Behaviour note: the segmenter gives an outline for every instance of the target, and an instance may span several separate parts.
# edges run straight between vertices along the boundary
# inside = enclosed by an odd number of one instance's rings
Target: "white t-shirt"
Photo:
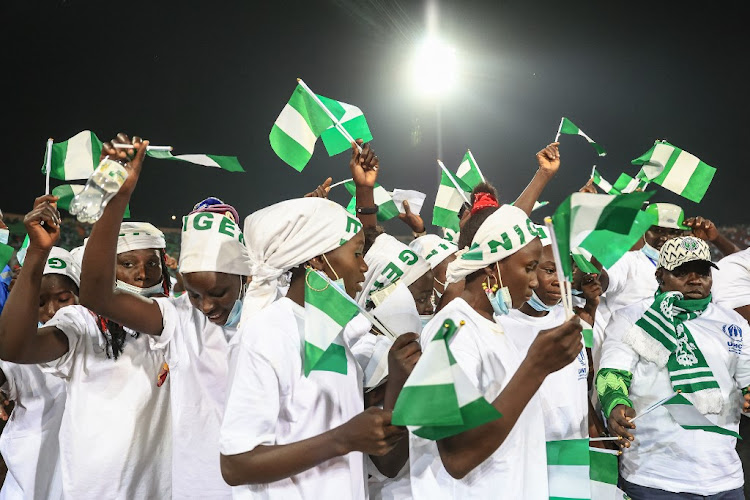
[[[546,441],[556,440],[588,438],[588,386],[587,382],[588,370],[588,360],[585,347],[576,359],[564,368],[547,376],[541,386],[538,394],[544,416]],[[549,311],[548,315],[541,317],[529,316],[518,310],[511,310],[508,315],[495,318],[512,341],[522,357],[526,356],[529,348],[540,331],[560,326],[565,320],[565,312],[563,306],[559,305]]]
[[[346,345],[347,375],[315,370],[306,378],[303,372],[304,326],[304,309],[287,298],[281,298],[246,321],[230,344],[230,382],[225,413],[221,429],[220,450],[223,455],[235,455],[251,451],[259,445],[280,445],[293,443],[319,435],[345,423],[364,410],[362,372]],[[326,499],[341,498],[366,499],[366,482],[363,453],[355,452],[326,461],[302,473],[271,483],[233,487],[234,499]]]
[[[171,429],[169,380],[160,387],[156,386],[158,373],[164,361],[163,351],[151,349],[150,336],[141,334],[136,338],[128,335],[118,360],[107,358],[105,340],[95,321],[95,315],[81,305],[63,307],[45,326],[55,326],[68,337],[69,351],[60,358],[43,366],[44,370],[67,381],[67,400],[60,431],[60,454],[64,498],[78,500],[171,498]]]
[[[647,256],[641,250],[628,252],[607,271],[609,278],[609,285],[601,301],[606,304],[606,310],[612,315],[622,308],[633,304],[647,298],[653,298],[658,285],[655,277],[656,263]]]
[[[720,260],[717,264],[718,270],[712,269],[713,283],[712,288],[713,302],[726,308],[731,309],[735,309],[750,304],[750,248],[738,252],[730,255]]]
[[[486,460],[460,480],[452,478],[443,466],[436,443],[410,434],[410,459],[412,494],[415,499],[475,498],[484,499],[498,497],[529,500],[548,498],[546,451],[542,410],[537,394],[529,402],[503,444]],[[461,298],[455,298],[424,327],[420,341],[423,349],[432,339],[446,318],[465,323],[450,341],[450,350],[463,371],[488,401],[492,402],[503,390],[514,375],[523,359],[500,325],[481,316]]]
[[[222,479],[220,467],[219,433],[225,405],[228,376],[228,343],[237,328],[223,328],[208,321],[205,315],[191,305],[187,293],[177,298],[156,298],[162,313],[164,329],[156,344],[166,347],[165,356],[170,369],[173,443],[172,472],[172,494],[175,499],[193,498],[210,499],[231,499],[231,487]]]
[[[65,382],[58,378],[43,372],[38,365],[21,365],[0,360],[0,368],[8,381],[1,388],[15,404],[13,411],[0,436],[0,450],[9,469],[0,493],[0,500],[11,499],[58,499],[62,497],[62,485],[59,462],[59,442],[58,437],[65,405],[66,393]]]
[[[622,454],[620,471],[623,478],[634,484],[675,492],[685,492],[701,495],[712,495],[741,487],[744,481],[741,462],[735,450],[736,438],[698,430],[687,430],[680,427],[662,406],[637,420],[634,432],[635,441]],[[707,418],[719,426],[738,432],[742,400],[740,388],[750,384],[750,345],[742,340],[750,331],[750,326],[738,313],[710,303],[705,312],[699,317],[685,323],[708,363],[724,397],[723,411],[719,414],[707,414]],[[621,310],[615,314],[608,327],[601,363],[602,367],[625,370],[633,374],[629,394],[637,415],[642,410],[673,393],[668,370],[640,358],[631,347],[623,342],[624,335],[654,301],[650,298]],[[740,334],[731,337],[724,333],[725,326],[735,325],[741,329]]]

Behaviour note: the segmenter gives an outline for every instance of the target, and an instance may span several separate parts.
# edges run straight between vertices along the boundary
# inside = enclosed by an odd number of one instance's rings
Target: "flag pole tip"
[[[303,81],[302,80],[302,79],[298,77],[297,80],[299,82]]]
[[[53,141],[53,138],[49,137],[51,138],[48,138],[48,141]]]

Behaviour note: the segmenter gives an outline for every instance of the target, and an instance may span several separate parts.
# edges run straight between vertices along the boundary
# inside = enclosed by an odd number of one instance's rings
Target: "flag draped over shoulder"
[[[657,184],[694,202],[699,203],[704,196],[716,172],[715,168],[708,165],[695,156],[665,141],[657,141],[651,149],[631,162],[634,165],[642,165],[641,177]]]
[[[374,202],[378,207],[377,220],[382,222],[398,216],[399,212],[398,208],[387,190],[380,185],[376,183],[373,190]],[[352,196],[347,209],[351,214],[355,215],[356,203],[355,195],[356,193],[356,187],[353,181],[347,181],[344,185],[347,190]]]
[[[605,156],[606,152],[604,148],[593,140],[571,121],[567,118],[563,117],[560,125],[559,134],[572,135],[577,135],[581,136],[587,140],[597,153],[600,156]]]
[[[50,164],[50,177],[61,180],[77,180],[86,179],[91,175],[98,164],[102,148],[102,143],[94,133],[88,130],[84,130],[67,140],[52,144]],[[42,168],[42,173],[46,174],[47,157],[45,152],[44,164]]]
[[[458,328],[452,320],[446,320],[433,339],[427,346],[401,391],[393,411],[392,421],[393,425],[408,426],[410,431],[416,435],[431,440],[440,440],[487,423],[502,416],[493,405],[485,399],[460,368],[450,351],[449,340],[456,332]]]

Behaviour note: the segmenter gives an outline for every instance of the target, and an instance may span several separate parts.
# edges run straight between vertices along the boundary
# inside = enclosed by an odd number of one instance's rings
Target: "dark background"
[[[438,180],[435,105],[420,98],[405,80],[405,66],[416,43],[425,35],[425,2],[400,0],[242,1],[3,1],[0,6],[2,95],[0,209],[24,214],[45,187],[40,170],[47,137],[63,140],[90,128],[104,141],[120,130],[176,147],[174,152],[237,155],[248,173],[236,174],[174,162],[149,160],[131,204],[134,219],[172,227],[199,200],[213,194],[236,206],[243,217],[260,207],[308,192],[330,175],[336,181],[348,177],[347,153],[329,159],[320,142],[304,173],[298,173],[275,156],[268,143],[268,132],[301,76],[318,93],[361,107],[368,119],[382,167],[379,182],[387,188],[417,189],[429,195],[422,214],[429,223]],[[610,152],[600,159],[582,138],[562,136],[562,171],[542,196],[552,204],[534,214],[539,219],[586,181],[594,163],[611,183],[623,170],[633,175],[638,170],[628,162],[648,149],[655,139],[668,139],[719,170],[700,207],[660,188],[653,200],[678,202],[689,215],[704,215],[723,225],[749,222],[742,204],[747,195],[747,79],[747,20],[740,2],[591,2],[487,1],[439,2],[439,32],[456,46],[461,67],[460,85],[442,103],[443,159],[453,171],[469,147],[486,176],[499,188],[502,202],[513,201],[535,172],[535,153],[553,140],[561,116],[567,116]],[[338,187],[331,198],[345,203],[349,197]],[[406,227],[393,220],[388,226],[393,232],[406,232]]]

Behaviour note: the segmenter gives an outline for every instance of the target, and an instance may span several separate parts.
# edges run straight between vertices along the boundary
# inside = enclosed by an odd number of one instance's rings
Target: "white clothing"
[[[198,498],[203,499],[231,499],[231,487],[222,479],[219,458],[219,433],[225,405],[228,376],[228,343],[237,328],[224,328],[212,323],[190,303],[188,296],[184,294],[178,298],[155,298],[163,317],[163,332],[154,345],[166,347],[165,357],[169,366],[172,424],[172,496],[176,499]]]
[[[559,370],[548,375],[539,389],[540,401],[544,416],[546,441],[588,438],[588,358],[584,347],[573,362]],[[507,316],[496,316],[495,318],[523,357],[527,355],[529,348],[540,331],[556,327],[565,322],[565,312],[562,305],[556,305],[546,316],[538,317],[529,316],[518,310],[511,310]]]
[[[2,389],[15,406],[0,436],[0,450],[9,469],[0,494],[0,500],[13,499],[62,499],[62,483],[60,473],[58,436],[65,406],[66,393],[65,382],[58,378],[43,372],[38,365],[24,365],[7,362],[0,360],[0,367],[7,380]]]
[[[435,442],[410,434],[409,438],[412,493],[415,499],[472,498],[482,499],[497,498],[500,491],[503,498],[524,499],[548,499],[546,448],[543,430],[544,422],[539,398],[536,394],[529,402],[504,442],[491,456],[460,480],[452,478],[444,468]],[[514,375],[523,359],[500,325],[481,316],[461,298],[455,298],[424,327],[420,340],[423,350],[433,338],[445,319],[452,319],[455,323],[466,322],[451,339],[450,349],[458,364],[469,379],[490,402],[498,396]]]
[[[96,323],[94,314],[82,306],[75,305],[62,308],[44,327],[56,327],[68,337],[69,351],[58,359],[42,366],[44,370],[67,381],[67,400],[60,431],[60,458],[64,498],[80,500],[171,498],[171,425],[169,393],[169,380],[160,387],[156,386],[157,375],[164,361],[164,353],[151,348],[149,335],[141,335],[134,339],[129,332],[118,360],[107,358],[105,340]]]
[[[706,496],[742,487],[744,480],[741,462],[735,450],[736,438],[698,430],[686,430],[679,426],[664,408],[658,408],[639,419],[633,434],[635,439],[621,457],[620,471],[623,478],[634,484],[675,492],[686,492]],[[719,426],[738,432],[742,400],[740,388],[750,384],[750,344],[743,342],[743,334],[750,332],[750,326],[738,313],[710,303],[702,316],[685,323],[704,356],[725,399],[721,414],[706,414],[707,418]],[[648,298],[621,310],[615,314],[607,329],[601,364],[602,368],[620,369],[632,373],[632,382],[628,393],[637,413],[673,393],[668,370],[641,358],[623,340],[625,334],[653,302],[654,298]],[[732,324],[738,328],[728,328]]]
[[[244,321],[230,346],[230,383],[225,413],[221,429],[220,450],[223,455],[235,455],[251,451],[259,445],[281,445],[293,443],[319,435],[343,424],[364,410],[362,379],[363,375],[346,344],[347,374],[313,370],[307,378],[303,373],[304,325],[304,309],[287,298],[281,298]],[[341,498],[366,499],[366,482],[363,453],[353,452],[343,456],[334,458],[301,473],[272,483],[239,486],[233,488],[234,499],[326,499]]]
[[[722,259],[717,263],[718,269],[712,270],[713,282],[712,288],[713,302],[728,309],[735,309],[750,304],[750,248],[738,252],[730,255]]]
[[[656,263],[646,256],[641,250],[628,252],[610,268],[606,270],[609,277],[609,285],[602,299],[611,315],[622,308],[633,304],[647,298],[653,298],[658,286],[655,276]]]
[[[380,473],[368,455],[366,457],[367,471],[369,476],[368,485],[369,500],[403,500],[412,498],[409,461],[407,460],[405,464],[399,472],[394,478],[390,478]]]

